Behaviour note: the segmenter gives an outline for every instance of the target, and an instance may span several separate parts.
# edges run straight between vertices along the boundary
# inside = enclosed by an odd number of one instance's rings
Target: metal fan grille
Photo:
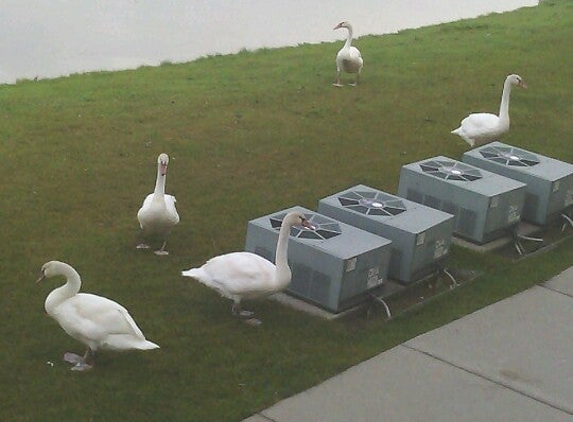
[[[339,196],[338,199],[341,205],[346,208],[368,215],[387,216],[395,216],[407,210],[402,200],[380,192],[364,191],[349,191]]]
[[[309,222],[313,225],[314,229],[309,229],[300,225],[293,226],[291,229],[290,236],[297,238],[315,240],[325,240],[339,235],[342,233],[340,225],[335,221],[316,214],[305,214],[305,216]],[[275,216],[270,217],[270,223],[273,228],[278,231],[279,230],[286,215],[286,212]]]
[[[457,161],[435,160],[431,160],[420,164],[421,171],[442,179],[456,181],[474,181],[482,178],[482,174],[479,170]]]
[[[517,148],[511,147],[489,146],[481,149],[480,152],[482,156],[488,160],[512,167],[531,167],[541,163],[535,155]]]

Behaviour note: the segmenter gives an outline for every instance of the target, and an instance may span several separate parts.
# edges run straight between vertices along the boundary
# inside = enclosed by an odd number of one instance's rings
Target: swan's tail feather
[[[475,145],[475,141],[474,140],[469,138],[466,136],[465,135],[462,130],[462,128],[461,126],[456,129],[452,130],[451,133],[459,136],[467,143],[472,147],[476,146]]]
[[[475,145],[475,140],[467,137],[468,136],[460,135],[464,141],[468,144],[473,148]]]
[[[226,295],[222,292],[220,284],[213,280],[206,271],[202,268],[192,268],[186,271],[182,271],[182,275],[187,277],[191,277],[203,284],[211,288],[216,290],[224,296]]]
[[[197,280],[201,282],[205,282],[203,281],[208,278],[205,272],[202,268],[191,268],[191,269],[184,271],[180,272],[182,276],[195,278]]]
[[[182,271],[182,275],[187,277],[191,277],[210,288],[215,290],[225,297],[229,297],[229,295],[225,292],[225,288],[218,282],[214,279],[202,268],[193,268],[186,271]]]
[[[144,340],[146,341],[140,345],[142,346],[137,349],[143,350],[147,350],[158,349],[161,347],[158,345],[148,340]]]
[[[157,349],[161,347],[154,343],[143,338],[136,338],[132,335],[120,334],[122,335],[111,335],[107,338],[105,342],[104,349],[108,349],[121,351],[122,350],[148,350]]]

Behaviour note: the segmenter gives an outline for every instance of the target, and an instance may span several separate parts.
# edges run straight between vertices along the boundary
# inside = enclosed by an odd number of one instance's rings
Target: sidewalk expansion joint
[[[503,388],[508,389],[518,394],[555,409],[570,415],[573,415],[573,411],[558,405],[548,402],[528,393],[503,383],[495,379],[491,379],[484,375],[465,367],[461,366],[428,352],[403,343],[402,346],[416,352],[420,353],[440,362],[461,370],[465,372],[497,385]]]
[[[263,414],[264,410],[259,413],[255,414],[263,418],[267,421],[272,422],[280,422],[267,416]]]
[[[547,284],[542,283],[537,285],[539,286],[553,292],[566,296],[570,298],[573,298],[573,295],[556,289],[547,285]]]

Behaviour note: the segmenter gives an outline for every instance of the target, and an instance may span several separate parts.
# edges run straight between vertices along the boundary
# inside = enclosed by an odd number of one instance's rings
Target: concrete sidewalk
[[[480,421],[558,422],[573,421],[573,266],[552,279],[508,299],[501,301],[382,353],[308,390],[280,402],[242,422],[406,422],[435,420],[441,422]]]

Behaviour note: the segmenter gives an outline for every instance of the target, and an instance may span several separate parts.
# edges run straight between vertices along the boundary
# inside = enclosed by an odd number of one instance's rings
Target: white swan
[[[314,229],[301,212],[290,212],[284,218],[279,233],[277,244],[275,260],[276,265],[254,253],[246,252],[235,252],[222,255],[212,258],[199,268],[193,268],[182,272],[183,276],[192,277],[218,292],[224,297],[233,300],[232,312],[242,317],[250,323],[256,325],[261,324],[258,319],[253,318],[253,313],[249,311],[242,311],[240,303],[244,299],[254,299],[268,296],[284,289],[291,282],[291,271],[288,265],[287,254],[289,237],[292,226],[301,225],[309,229]]]
[[[339,87],[343,86],[340,82],[341,71],[349,73],[356,73],[356,78],[354,83],[348,84],[355,87],[358,84],[360,75],[363,67],[363,59],[359,50],[355,47],[351,45],[353,37],[353,30],[351,25],[347,22],[343,21],[333,28],[335,30],[342,28],[346,28],[348,31],[348,37],[342,49],[338,53],[336,57],[337,75],[337,79],[333,86]]]
[[[145,350],[160,348],[157,344],[147,340],[126,309],[118,303],[103,297],[91,294],[79,293],[81,285],[81,278],[75,269],[66,263],[51,260],[42,266],[41,275],[36,284],[46,278],[62,275],[66,277],[67,281],[64,285],[53,290],[47,297],[45,303],[45,309],[49,316],[55,319],[64,331],[87,347],[87,351],[83,357],[67,352],[63,358],[68,362],[74,364],[73,370],[84,370],[91,369],[94,364],[94,353],[99,349],[119,351],[132,349]]]
[[[463,139],[472,147],[482,145],[495,140],[501,135],[505,133],[509,130],[510,123],[509,112],[509,106],[511,87],[516,84],[519,87],[526,88],[525,84],[520,76],[513,74],[507,76],[504,84],[499,113],[499,116],[491,113],[472,113],[461,121],[461,126],[451,132],[459,136]]]
[[[137,217],[144,236],[157,236],[162,238],[163,242],[162,247],[158,250],[154,252],[158,255],[167,255],[168,253],[165,249],[168,237],[172,229],[179,221],[179,216],[175,206],[176,200],[174,196],[165,194],[165,188],[167,169],[169,158],[167,154],[163,153],[158,156],[157,163],[158,163],[156,183],[154,193],[147,195],[142,206],[137,213]],[[150,247],[144,241],[136,247],[146,249]]]

